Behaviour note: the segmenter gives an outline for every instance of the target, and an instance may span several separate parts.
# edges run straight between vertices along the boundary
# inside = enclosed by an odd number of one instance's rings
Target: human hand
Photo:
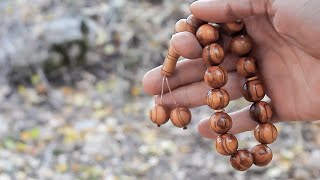
[[[320,71],[320,1],[315,0],[200,0],[191,5],[191,11],[196,17],[209,22],[223,23],[243,19],[248,33],[253,39],[255,45],[252,55],[256,57],[260,72],[267,94],[272,101],[273,113],[273,122],[301,121],[306,120],[320,120]],[[188,32],[182,32],[173,36],[172,43],[176,51],[182,56],[190,59],[179,61],[174,76],[169,78],[170,86],[173,90],[173,95],[179,105],[191,108],[206,104],[206,94],[210,88],[204,83],[203,78],[206,68],[201,58],[202,49],[194,35]],[[241,88],[245,81],[236,72],[235,64],[237,60],[236,56],[229,54],[222,65],[228,71],[229,77],[228,82],[224,88],[229,92],[231,101],[242,97]],[[254,129],[257,123],[250,118],[249,106],[239,111],[230,114],[233,120],[233,126],[229,133],[238,133]],[[150,94],[157,95],[161,94],[161,67],[157,67],[146,74],[143,81],[145,91]],[[209,128],[209,118],[201,120],[198,126],[199,133],[205,137],[214,138],[218,135]],[[173,106],[170,95],[165,87],[165,93],[163,97],[163,103],[169,107]],[[156,95],[156,104],[161,100]],[[229,40],[225,36],[225,43]]]

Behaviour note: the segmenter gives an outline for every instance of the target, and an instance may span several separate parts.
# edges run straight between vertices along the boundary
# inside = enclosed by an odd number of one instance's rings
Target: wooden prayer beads
[[[213,26],[209,24],[205,24],[201,26],[200,26],[196,33],[196,37],[199,42],[203,47],[211,44],[215,42],[219,39],[219,33],[217,29]]]
[[[220,88],[224,86],[226,84],[228,80],[228,76],[226,71],[222,68],[218,66],[213,66],[209,68],[208,68],[206,72],[205,73],[204,79],[207,85],[213,88]]]
[[[163,124],[164,124],[168,121],[170,117],[170,113],[169,113],[168,109],[161,105],[156,105],[155,107],[150,110],[149,115],[149,116],[152,121],[153,122],[159,126],[159,127]]]
[[[250,115],[252,119],[259,123],[264,124],[262,123],[267,123],[271,120],[272,114],[272,110],[269,104],[265,102],[261,101],[259,102],[257,102],[251,105],[250,110]]]
[[[204,48],[202,53],[202,57],[206,65],[207,64],[208,66],[212,66],[221,64],[224,58],[225,54],[223,48],[218,44],[214,43],[210,45],[209,45]]]
[[[265,144],[273,143],[277,138],[278,133],[276,127],[270,123],[272,116],[272,111],[269,104],[261,101],[265,95],[265,90],[261,81],[257,78],[258,69],[255,57],[250,56],[244,57],[241,56],[247,55],[251,52],[253,45],[252,40],[248,35],[242,34],[233,37],[230,43],[231,52],[239,56],[240,56],[236,66],[237,71],[240,76],[247,78],[247,82],[242,86],[242,92],[245,99],[251,102],[254,102],[250,109],[250,117],[259,124],[254,132],[255,139],[262,144],[255,146],[251,151],[245,150],[238,150],[238,142],[235,136],[229,133],[232,126],[232,119],[224,112],[222,112],[229,102],[229,96],[227,92],[221,88],[226,84],[227,76],[224,70],[219,65],[222,63],[225,56],[224,51],[221,46],[215,43],[208,45],[203,49],[202,56],[205,64],[209,66],[204,76],[204,80],[208,86],[214,88],[209,91],[207,95],[207,105],[216,111],[214,115],[210,117],[209,124],[211,129],[218,134],[220,134],[216,140],[216,151],[224,156],[231,155],[230,162],[233,168],[240,171],[244,171],[248,169],[254,164],[258,166],[264,166],[270,163],[272,156],[271,149],[267,146]],[[223,32],[230,35],[235,34],[243,30],[244,26],[243,21],[238,21],[221,25]]]
[[[250,80],[245,83],[242,89],[243,94],[245,99],[248,101],[253,102],[257,102],[263,99],[265,95],[265,91],[261,81],[257,79],[253,79],[255,80]]]
[[[196,34],[197,30],[201,25],[205,24],[205,22],[199,19],[192,14],[190,15],[189,15],[186,21],[187,25],[186,23],[186,31],[190,32],[194,34]]]
[[[229,103],[230,99],[229,94],[223,89],[213,89],[209,91],[207,95],[207,105],[213,109],[218,110],[225,108]]]
[[[230,35],[240,31],[242,30],[244,26],[244,22],[240,19],[241,20],[238,20],[234,22],[226,23],[222,25],[222,28],[224,32]]]
[[[250,37],[246,35],[240,35],[233,38],[232,39],[230,43],[230,45],[231,51],[237,55],[242,56],[248,54],[252,49],[253,45],[252,41]]]
[[[175,25],[175,27],[174,32],[177,33],[186,31],[187,20],[185,19],[180,19]]]
[[[271,162],[273,155],[271,150],[267,145],[263,144],[259,144],[259,145],[254,146],[251,151],[252,157],[253,155],[254,163],[257,166],[265,166],[269,164]]]
[[[216,140],[215,145],[217,152],[225,156],[230,156],[230,163],[233,168],[240,171],[244,171],[250,168],[254,164],[257,166],[266,166],[271,162],[273,155],[271,149],[266,145],[272,143],[277,139],[278,133],[276,127],[271,123],[272,115],[272,110],[270,105],[266,102],[261,101],[265,95],[265,90],[261,82],[258,77],[258,70],[257,61],[254,57],[250,56],[253,46],[253,41],[246,33],[243,20],[239,20],[223,24],[213,25],[200,20],[191,14],[187,19],[182,19],[177,22],[175,26],[175,33],[186,31],[194,34],[203,48],[202,57],[204,64],[209,67],[205,73],[204,78],[205,83],[211,88],[208,92],[206,98],[206,104],[216,112],[210,117],[209,122],[210,129],[219,135]],[[232,53],[239,56],[236,66],[237,73],[241,76],[247,79],[242,88],[242,93],[245,99],[253,103],[250,108],[250,115],[251,119],[259,124],[254,131],[254,135],[259,144],[253,147],[250,151],[245,149],[241,150],[238,149],[238,141],[236,137],[229,132],[233,124],[233,120],[224,110],[229,103],[230,99],[228,92],[222,87],[226,85],[228,78],[228,74],[220,65],[224,60],[226,54],[220,43],[219,39],[220,36],[219,31],[232,36],[230,43],[230,49]],[[171,122],[177,127],[186,129],[191,120],[191,114],[188,108],[178,107],[176,103],[176,107],[171,111],[170,116]],[[164,77],[172,76],[179,56],[174,49],[171,43],[168,54],[164,62],[161,73]],[[150,119],[159,126],[167,122],[169,118],[167,109],[161,105],[156,105],[150,112]],[[167,78],[167,84],[171,94],[171,92]]]
[[[240,171],[244,171],[250,168],[253,164],[254,160],[252,155],[248,150],[244,149],[245,150],[239,150],[234,154],[230,157],[230,162],[233,168]]]
[[[250,78],[257,75],[258,70],[257,67],[255,58],[251,57],[244,57],[239,59],[236,65],[237,73],[246,78]]]
[[[217,137],[216,142],[216,148],[219,154],[226,156],[231,155],[237,152],[238,145],[238,141],[236,137],[234,135],[230,134],[226,133],[228,134],[223,134]]]
[[[191,111],[190,113],[189,109],[181,107],[177,107],[171,111],[170,118],[171,122],[177,127],[187,129],[187,125],[191,122]]]
[[[254,135],[257,141],[263,144],[270,144],[274,142],[277,138],[278,134],[276,127],[273,124],[269,123],[265,123],[267,124],[262,124],[258,125],[254,131]]]
[[[232,125],[232,120],[230,116],[226,113],[222,112],[218,112],[211,116],[209,120],[211,129],[218,134],[222,134],[226,133],[231,129]]]

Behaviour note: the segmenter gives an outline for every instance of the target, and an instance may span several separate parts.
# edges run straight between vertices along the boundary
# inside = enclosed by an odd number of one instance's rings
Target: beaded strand
[[[277,139],[278,133],[276,128],[271,122],[272,114],[272,110],[270,106],[267,102],[261,101],[265,95],[265,90],[262,83],[258,77],[258,69],[256,59],[249,55],[253,47],[253,42],[250,36],[245,33],[245,26],[243,20],[222,24],[207,23],[197,18],[192,14],[186,19],[182,19],[177,22],[175,26],[175,33],[187,31],[194,34],[202,47],[203,47],[202,58],[207,67],[204,77],[205,83],[211,88],[208,92],[206,98],[207,105],[214,110],[214,114],[210,117],[209,122],[210,129],[219,135],[216,140],[215,145],[217,152],[224,156],[230,156],[230,162],[233,168],[240,171],[244,171],[250,168],[254,164],[257,166],[267,166],[271,161],[273,156],[271,149],[266,145],[272,143]],[[247,79],[242,88],[242,94],[246,100],[253,103],[250,108],[250,117],[259,124],[254,131],[254,135],[259,144],[253,147],[251,151],[244,149],[238,149],[238,140],[230,131],[233,125],[232,118],[225,112],[225,108],[228,106],[230,99],[228,92],[223,88],[226,84],[228,80],[228,74],[226,70],[220,66],[227,54],[218,40],[222,37],[221,32],[232,37],[230,44],[230,52],[240,57],[239,58],[236,65],[237,73],[242,77]],[[191,112],[186,108],[177,106],[169,114],[169,110],[162,103],[163,87],[164,79],[162,83],[161,104],[156,105],[150,112],[150,119],[159,126],[167,122],[170,118],[172,123],[177,127],[186,129],[191,120]],[[178,60],[180,56],[175,50],[170,42],[168,54],[165,59],[161,72],[162,76],[166,80],[168,88],[172,94],[167,78],[173,75]]]

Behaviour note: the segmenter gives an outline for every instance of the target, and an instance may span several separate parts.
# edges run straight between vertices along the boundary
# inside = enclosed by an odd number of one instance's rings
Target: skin
[[[320,120],[320,14],[320,0],[236,0],[200,0],[193,3],[190,8],[192,13],[197,17],[206,21],[222,23],[233,21],[239,19],[244,19],[248,34],[253,38],[255,44],[253,55],[257,58],[261,78],[265,86],[267,94],[270,98],[274,113],[272,122],[309,121]],[[186,32],[182,32],[173,36],[172,43],[177,52],[187,59],[179,62],[174,76],[169,78],[170,85],[173,90],[173,94],[178,104],[184,106],[192,108],[205,105],[205,99],[206,93],[209,89],[203,81],[203,76],[206,69],[201,59],[201,48],[193,34]],[[245,80],[236,75],[235,68],[236,57],[228,55],[222,65],[228,70],[229,80],[227,84],[224,88],[228,91],[232,100],[242,97],[240,90]],[[240,133],[246,131],[253,130],[257,124],[249,116],[249,106],[239,111],[231,113],[234,124],[231,133]],[[143,80],[144,89],[148,93],[156,96],[156,103],[159,103],[159,95],[161,91],[161,76],[160,71],[161,67],[157,67],[146,74]],[[208,121],[209,117],[200,121],[198,125],[198,130],[201,135],[208,138],[214,138],[218,135],[209,129]],[[164,89],[166,93],[163,98],[163,103],[168,106],[172,107],[171,97],[168,93],[167,87]]]

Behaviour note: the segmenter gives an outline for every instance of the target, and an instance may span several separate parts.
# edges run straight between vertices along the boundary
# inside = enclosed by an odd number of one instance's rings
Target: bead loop
[[[214,112],[209,121],[209,128],[219,135],[216,140],[215,145],[217,152],[224,156],[230,156],[230,163],[233,168],[240,171],[244,171],[250,168],[253,164],[257,166],[266,166],[271,162],[273,155],[271,149],[266,145],[272,143],[278,138],[278,132],[276,127],[271,123],[272,113],[272,108],[267,102],[261,101],[266,94],[264,86],[258,77],[258,69],[257,60],[252,56],[250,56],[254,44],[252,39],[246,32],[245,25],[242,19],[222,24],[220,23],[210,23],[202,21],[192,14],[186,19],[182,19],[177,22],[174,29],[176,33],[185,31],[193,33],[202,47],[202,57],[204,64],[208,67],[203,78],[206,84],[211,88],[208,92],[206,98],[206,103]],[[250,108],[250,118],[259,124],[254,131],[254,137],[260,144],[256,145],[249,151],[245,149],[239,150],[237,138],[229,132],[233,124],[232,118],[226,113],[225,108],[229,105],[230,97],[226,90],[221,88],[227,84],[228,78],[228,73],[219,65],[223,62],[227,52],[221,45],[220,32],[222,32],[226,35],[231,35],[230,48],[231,52],[239,57],[236,66],[237,73],[242,77],[246,78],[246,82],[242,88],[242,94],[246,100],[253,103]],[[175,50],[170,41],[168,53],[163,64],[161,72],[163,76],[161,96],[161,105],[156,105],[149,113],[150,119],[159,126],[165,123],[170,119],[173,125],[180,128],[187,129],[187,125],[191,122],[191,114],[189,109],[183,107],[179,107],[173,96],[167,77],[172,76],[174,72],[178,59],[180,56]],[[168,88],[176,107],[169,113],[168,109],[164,106],[162,101],[163,91],[163,86],[166,81]]]

